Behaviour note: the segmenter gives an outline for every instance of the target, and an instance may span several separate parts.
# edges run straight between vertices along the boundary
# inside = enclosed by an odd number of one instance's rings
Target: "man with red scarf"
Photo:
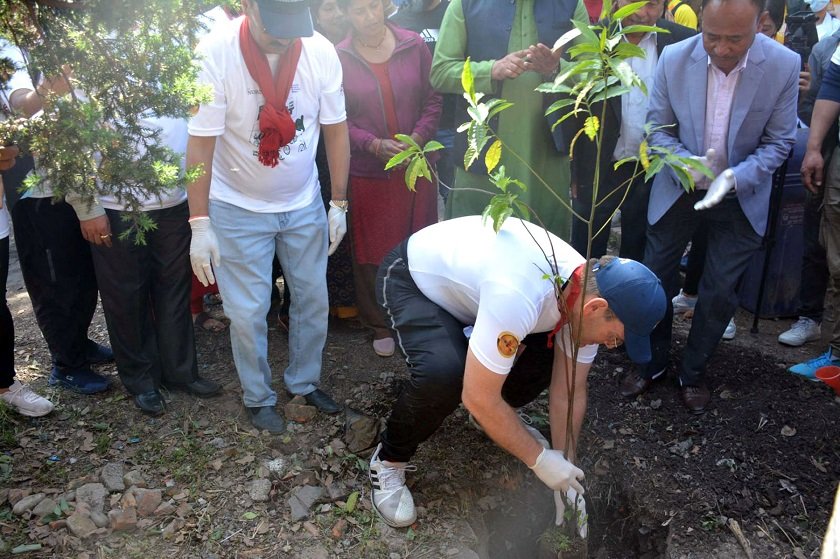
[[[331,43],[314,32],[306,0],[241,0],[244,16],[203,40],[198,49],[202,57],[199,80],[211,86],[212,96],[190,120],[187,165],[200,165],[205,172],[188,187],[192,240],[190,255],[194,272],[204,285],[218,281],[227,316],[231,319],[231,345],[249,417],[254,426],[279,434],[286,426],[274,408],[277,401],[267,357],[267,326],[265,317],[270,305],[272,259],[277,252],[291,296],[289,346],[289,364],[283,376],[289,394],[300,395],[324,413],[339,413],[340,407],[318,387],[328,319],[326,276],[327,256],[335,250],[346,232],[346,186],[349,164],[349,148],[340,63]],[[324,213],[315,161],[316,146],[323,132],[333,185],[329,214]]]

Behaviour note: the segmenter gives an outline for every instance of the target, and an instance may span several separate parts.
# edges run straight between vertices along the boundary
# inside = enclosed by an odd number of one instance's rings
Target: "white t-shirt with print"
[[[561,318],[552,281],[544,277],[551,269],[549,264],[555,257],[559,276],[565,280],[586,260],[564,241],[535,225],[513,218],[507,219],[499,233],[495,233],[489,220],[484,224],[481,216],[468,216],[442,222],[428,227],[412,235],[407,246],[408,266],[412,277],[421,292],[464,324],[473,325],[469,346],[481,364],[497,374],[508,374],[515,360],[515,354],[500,347],[500,341],[511,336],[519,343],[530,333],[550,332]],[[597,344],[580,347],[577,360],[581,363],[591,363],[597,353]],[[572,352],[567,325],[557,336],[556,347],[564,347],[569,356]]]
[[[213,100],[200,106],[199,111],[189,122],[189,134],[196,136],[217,136],[212,169],[210,199],[225,202],[250,211],[271,213],[292,211],[305,207],[320,195],[315,156],[321,125],[337,124],[346,120],[341,66],[333,45],[319,33],[302,40],[302,50],[286,105],[296,125],[297,133],[290,143],[280,149],[280,161],[276,167],[263,166],[258,160],[259,112],[265,101],[262,93],[246,67],[239,45],[239,25],[230,25],[205,38],[197,49],[202,58],[199,81],[212,86]],[[269,66],[274,68],[280,55],[268,55]]]

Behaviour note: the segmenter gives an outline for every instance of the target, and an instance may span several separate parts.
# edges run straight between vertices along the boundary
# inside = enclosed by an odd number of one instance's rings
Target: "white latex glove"
[[[712,207],[718,204],[731,189],[735,188],[736,180],[734,173],[731,169],[726,169],[714,179],[709,188],[705,197],[694,205],[694,210],[704,210]]]
[[[210,221],[210,217],[197,217],[189,221],[192,232],[190,247],[190,261],[194,273],[204,287],[215,283],[215,277],[213,272],[212,265],[218,266],[220,258],[218,242]]]
[[[588,518],[586,512],[586,506],[584,498],[573,489],[569,488],[568,492],[554,491],[554,497],[556,509],[556,515],[555,524],[558,526],[564,526],[567,520],[566,516],[567,502],[569,503],[570,514],[577,514],[577,530],[578,534],[581,538],[586,539],[588,534]]]
[[[715,154],[715,149],[709,148],[704,156],[692,156],[691,159],[695,160],[707,167],[710,168]],[[703,179],[707,178],[705,174],[691,167],[684,167],[687,173],[689,173],[692,177],[695,185]]]
[[[334,206],[331,201],[328,213],[329,232],[330,244],[328,250],[328,256],[333,254],[341,242],[347,231],[346,210]]]
[[[567,491],[571,488],[574,488],[578,494],[583,495],[585,491],[579,481],[584,478],[584,472],[569,462],[565,457],[563,451],[548,449],[544,449],[539,455],[535,464],[531,468],[540,480],[553,490],[558,490]]]

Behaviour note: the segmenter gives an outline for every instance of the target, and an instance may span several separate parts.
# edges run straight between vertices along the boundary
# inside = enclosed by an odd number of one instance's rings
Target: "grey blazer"
[[[730,119],[728,142],[729,167],[733,169],[737,180],[736,192],[741,207],[756,233],[762,236],[766,230],[772,174],[786,159],[795,140],[800,59],[797,53],[758,33],[748,52],[746,65],[736,87]],[[708,66],[709,59],[702,42],[702,34],[665,48],[657,64],[647,120],[656,126],[673,125],[652,133],[648,139],[650,144],[665,147],[682,156],[701,155],[703,151]],[[648,223],[655,224],[684,192],[674,173],[667,167],[654,178],[648,210]]]

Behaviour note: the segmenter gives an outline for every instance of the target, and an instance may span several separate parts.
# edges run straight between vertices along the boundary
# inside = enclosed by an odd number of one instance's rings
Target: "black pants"
[[[92,251],[104,312],[120,378],[129,393],[136,394],[150,391],[160,386],[161,382],[188,383],[198,378],[193,327],[189,307],[191,283],[189,256],[190,233],[187,203],[171,208],[147,212],[158,227],[146,234],[146,245],[137,245],[133,235],[122,241],[118,236],[131,225],[122,219],[123,211],[106,210],[112,233],[112,247],[93,246]]]
[[[829,277],[825,248],[820,244],[819,235],[822,212],[823,194],[814,194],[806,191],[805,207],[803,222],[803,258],[801,278],[799,293],[800,297],[799,315],[807,317],[817,322],[822,322],[823,306]]]
[[[410,370],[411,377],[396,401],[382,438],[383,447],[379,457],[385,460],[404,462],[410,460],[419,445],[431,436],[460,403],[468,344],[463,330],[465,325],[423,295],[409,274],[405,241],[387,256],[380,267],[376,285],[377,298],[385,313],[398,345]],[[554,350],[546,348],[547,333],[529,335],[521,343],[527,348],[520,356],[503,385],[502,396],[511,407],[520,407],[537,398],[550,384]]]
[[[92,320],[97,300],[97,285],[88,243],[82,238],[77,217],[69,204],[62,202],[55,203],[49,198],[26,198],[18,201],[12,211],[15,239],[22,273],[38,324],[51,352],[54,364],[60,369],[67,370],[79,369],[87,366],[86,352],[88,345],[87,332]]]
[[[624,201],[621,205],[621,241],[619,253],[621,257],[641,261],[644,256],[646,239],[647,211],[651,184],[644,182],[644,175],[639,176],[629,183],[629,192],[627,182],[633,174],[634,164],[624,164],[618,170],[601,177],[602,183],[599,188],[599,196],[601,202],[596,209],[592,231],[593,235],[606,223],[624,197]],[[574,217],[572,227],[571,245],[582,255],[586,255],[588,232],[587,224]],[[592,188],[579,187],[577,197],[572,201],[574,210],[585,218],[589,219],[592,203]],[[594,259],[606,254],[610,231],[610,225],[606,225],[602,231],[593,238],[590,254]]]
[[[0,366],[0,388],[7,388],[13,384],[15,375],[14,366],[14,345],[15,337],[13,321],[6,298],[6,291],[9,261],[9,236],[0,240]]]
[[[738,306],[736,290],[738,281],[756,251],[760,248],[762,239],[752,228],[735,197],[727,197],[718,206],[701,212],[693,209],[693,204],[706,194],[702,191],[683,194],[657,223],[648,226],[647,248],[644,262],[662,281],[667,300],[666,314],[651,334],[652,360],[643,373],[649,378],[666,368],[671,344],[673,309],[671,299],[677,294],[679,286],[679,262],[686,246],[697,228],[705,221],[708,225],[706,257],[700,282],[697,302],[679,373],[680,385],[695,386],[702,383],[707,361],[714,352],[728,323]]]

